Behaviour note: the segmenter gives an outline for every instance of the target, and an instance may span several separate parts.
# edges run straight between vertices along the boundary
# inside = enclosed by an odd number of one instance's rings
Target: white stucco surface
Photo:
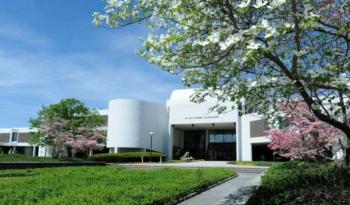
[[[169,110],[169,124],[192,124],[211,123],[215,123],[234,122],[237,120],[236,115],[237,111],[230,111],[225,113],[219,114],[215,111],[210,111],[210,108],[218,104],[217,99],[209,98],[203,103],[195,103],[191,101],[191,96],[195,91],[192,89],[182,89],[178,90],[174,90],[172,93],[168,102]],[[233,106],[233,103],[225,103],[224,105],[229,108]]]
[[[168,139],[167,124],[168,126],[166,106],[164,104],[152,103],[143,101],[126,99],[118,99],[109,101],[108,129],[107,136],[107,147],[112,148],[150,148],[150,132],[154,132],[153,138],[152,149],[158,151],[166,151],[163,144],[166,137]]]

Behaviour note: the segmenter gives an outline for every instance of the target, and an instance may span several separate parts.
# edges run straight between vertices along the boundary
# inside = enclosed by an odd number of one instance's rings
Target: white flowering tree
[[[350,138],[350,127],[347,118],[349,90],[350,51],[350,0],[244,0],[240,1],[232,0],[105,0],[106,6],[103,13],[95,12],[93,22],[98,27],[120,27],[136,23],[141,23],[147,25],[149,29],[149,36],[144,41],[144,48],[138,52],[150,62],[173,74],[181,74],[186,85],[193,85],[203,88],[193,96],[193,100],[200,102],[204,100],[206,96],[215,96],[224,101],[237,101],[243,98],[247,107],[272,119],[277,114],[274,110],[280,99],[285,101],[299,99],[303,99],[307,105],[317,118],[341,130]]]

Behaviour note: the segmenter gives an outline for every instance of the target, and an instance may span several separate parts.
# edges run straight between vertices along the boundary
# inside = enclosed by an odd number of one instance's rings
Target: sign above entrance
[[[205,116],[201,117],[185,117],[185,119],[208,119],[217,118],[220,116]]]

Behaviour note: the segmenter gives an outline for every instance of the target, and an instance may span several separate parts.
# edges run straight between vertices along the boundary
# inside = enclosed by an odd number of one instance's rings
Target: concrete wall
[[[268,143],[269,139],[265,136],[261,135],[262,136],[258,136],[258,133],[264,134],[262,132],[261,122],[262,116],[255,114],[246,114],[248,115],[243,115],[241,118],[241,133],[242,137],[241,141],[242,151],[242,156],[241,160],[244,161],[252,161],[252,144],[257,143]],[[258,123],[259,126],[255,127],[250,127],[253,126]]]
[[[210,111],[210,108],[214,106],[218,103],[216,99],[209,98],[203,103],[197,104],[199,103],[194,103],[190,100],[191,96],[195,91],[192,89],[184,89],[178,90],[173,91],[171,95],[168,103],[169,109],[169,124],[189,124],[212,123],[237,122],[237,111],[232,111],[220,114],[215,111]],[[225,102],[224,105],[228,107],[232,107],[233,103],[229,102]]]
[[[150,148],[150,139],[149,132],[154,132],[152,147],[153,150],[165,152],[167,150],[164,146],[164,141],[168,136],[168,122],[166,106],[164,104],[160,104],[128,99],[117,99],[109,102],[108,132],[107,137],[107,148],[116,148],[120,147],[125,148]]]

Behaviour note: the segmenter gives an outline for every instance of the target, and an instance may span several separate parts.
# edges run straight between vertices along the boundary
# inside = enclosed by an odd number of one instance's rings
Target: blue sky
[[[101,0],[1,0],[0,9],[0,110],[0,127],[17,127],[28,126],[28,119],[35,116],[41,106],[57,102],[61,99],[73,97],[81,100],[93,108],[107,108],[109,99],[118,98],[132,98],[164,103],[173,89],[182,88],[181,79],[177,76],[173,76],[148,63],[145,59],[136,55],[136,50],[142,46],[141,38],[146,36],[146,30],[140,25],[135,25],[119,29],[96,29],[91,23],[91,15],[93,11],[101,11],[105,5]]]

